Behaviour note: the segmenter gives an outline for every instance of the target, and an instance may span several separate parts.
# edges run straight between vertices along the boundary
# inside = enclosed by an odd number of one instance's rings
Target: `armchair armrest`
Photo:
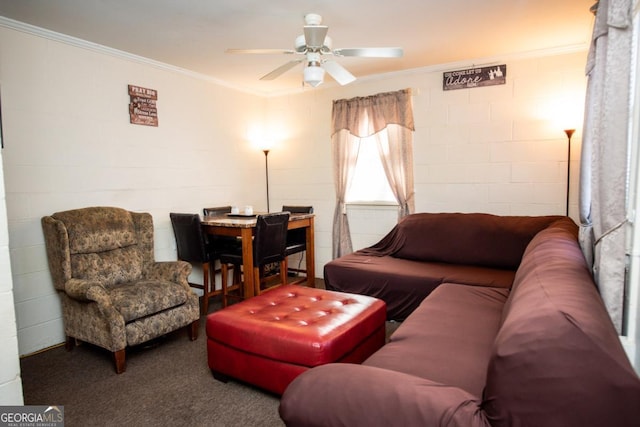
[[[110,298],[105,288],[100,284],[94,281],[90,281],[81,279],[74,279],[72,278],[65,282],[64,292],[71,298],[77,300],[86,302],[93,301],[97,302],[101,306],[110,306],[111,302]]]
[[[280,416],[288,426],[317,426],[362,425],[371,426],[410,425],[464,427],[489,427],[490,425],[480,407],[481,400],[462,389],[437,383],[407,374],[364,365],[335,363],[316,367],[300,375],[288,387],[282,397],[279,409]]]
[[[177,260],[179,261],[170,261],[156,262],[152,263],[147,273],[147,279],[166,280],[182,284],[186,289],[190,289],[188,282],[188,277],[192,270],[192,266],[187,262]]]

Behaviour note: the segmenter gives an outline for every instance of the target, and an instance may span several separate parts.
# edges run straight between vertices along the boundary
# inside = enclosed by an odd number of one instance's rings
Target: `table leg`
[[[242,244],[242,248],[244,285],[244,289],[243,293],[245,299],[254,296],[254,283],[253,252],[252,228],[242,228],[241,232]]]
[[[315,261],[314,246],[315,248],[314,239],[314,218],[312,217],[309,225],[306,229],[306,263],[307,285],[311,287],[315,287]]]

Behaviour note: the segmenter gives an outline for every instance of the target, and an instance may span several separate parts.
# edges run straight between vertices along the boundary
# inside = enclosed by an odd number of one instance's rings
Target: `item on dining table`
[[[231,214],[239,214],[239,208],[236,206],[232,206],[231,210]]]

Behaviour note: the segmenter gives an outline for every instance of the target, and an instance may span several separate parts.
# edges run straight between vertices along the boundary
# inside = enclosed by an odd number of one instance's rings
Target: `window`
[[[376,136],[361,138],[360,141],[357,162],[353,173],[353,177],[345,198],[347,203],[361,203],[365,202],[385,204],[397,203],[385,174],[379,153],[376,141]],[[378,136],[386,139],[386,132],[381,132]]]

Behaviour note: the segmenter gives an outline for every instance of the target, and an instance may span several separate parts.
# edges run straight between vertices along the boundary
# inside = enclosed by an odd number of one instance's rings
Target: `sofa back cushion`
[[[538,234],[527,248],[503,313],[502,325],[494,343],[493,353],[489,363],[483,405],[486,414],[493,427],[521,425],[543,426],[635,426],[640,418],[640,381],[630,364],[594,283],[577,241],[575,225],[567,221],[560,221]]]
[[[472,265],[513,270],[517,269],[525,249],[533,237],[540,231],[561,217],[551,216],[528,217],[524,216],[500,216],[478,213],[420,213],[406,216],[392,232],[396,241],[393,245],[397,250],[391,255],[407,259]]]
[[[98,281],[106,286],[138,280],[142,277],[143,267],[143,253],[138,241],[139,235],[131,212],[119,208],[105,207],[91,207],[87,208],[59,212],[52,215],[54,219],[63,223],[67,233],[72,277],[82,279]]]

